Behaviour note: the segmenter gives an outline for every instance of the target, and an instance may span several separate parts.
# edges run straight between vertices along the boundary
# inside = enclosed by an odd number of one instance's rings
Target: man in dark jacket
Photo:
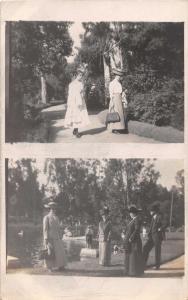
[[[153,247],[155,247],[155,269],[159,269],[160,268],[161,258],[161,247],[162,241],[164,237],[164,227],[163,227],[160,213],[159,206],[157,205],[153,205],[150,210],[150,215],[151,213],[152,218],[148,234],[148,239],[146,243],[143,248],[143,256],[145,264],[145,266],[146,266],[149,254]]]

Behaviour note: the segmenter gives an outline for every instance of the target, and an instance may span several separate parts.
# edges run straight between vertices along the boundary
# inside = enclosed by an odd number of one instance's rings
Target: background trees
[[[167,225],[169,225],[170,217],[170,211],[173,197],[172,225],[177,228],[184,224],[184,209],[183,170],[179,171],[176,176],[177,182],[176,186],[169,190],[157,182],[161,174],[155,169],[155,161],[151,160],[137,159],[129,159],[125,160],[117,159],[91,160],[57,159],[48,159],[39,165],[35,160],[24,160],[9,162],[8,185],[8,195],[7,200],[9,204],[8,209],[9,215],[28,216],[31,220],[35,220],[36,216],[42,217],[42,208],[45,202],[52,196],[54,200],[58,202],[59,206],[58,212],[61,219],[67,224],[72,224],[76,222],[83,224],[90,222],[94,224],[98,223],[100,216],[100,211],[104,205],[109,206],[113,222],[117,227],[122,225],[122,218],[128,207],[133,203],[143,210],[143,214],[147,216],[149,207],[154,203],[159,203]],[[45,168],[41,173],[41,166]],[[13,201],[16,194],[17,201]]]
[[[42,217],[42,202],[43,194],[39,187],[38,176],[39,170],[35,167],[36,160],[26,159],[15,161],[9,161],[8,168],[8,191],[7,200],[8,210],[8,214],[14,216],[23,216],[27,220],[31,220],[35,222],[38,218],[41,219]]]
[[[44,105],[48,100],[48,94],[51,93],[50,97],[56,97],[56,99],[66,99],[67,87],[69,80],[66,73],[67,62],[66,57],[70,55],[72,51],[72,46],[73,42],[69,34],[68,30],[71,24],[70,22],[30,22],[20,21],[18,22],[11,22],[6,26],[10,26],[10,57],[11,61],[10,78],[10,103],[11,109],[9,118],[17,123],[28,116],[24,115],[25,109],[25,105],[35,105],[42,102]],[[48,85],[49,93],[46,93],[46,85]]]

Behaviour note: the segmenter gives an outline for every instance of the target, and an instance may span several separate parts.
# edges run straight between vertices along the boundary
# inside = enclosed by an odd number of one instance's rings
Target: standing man
[[[145,264],[145,266],[146,266],[149,254],[153,247],[155,248],[155,268],[157,271],[160,267],[161,259],[161,246],[164,234],[164,229],[162,225],[162,223],[159,206],[157,205],[153,205],[150,210],[150,215],[151,213],[152,218],[148,234],[148,239],[146,243],[143,248],[143,256]]]

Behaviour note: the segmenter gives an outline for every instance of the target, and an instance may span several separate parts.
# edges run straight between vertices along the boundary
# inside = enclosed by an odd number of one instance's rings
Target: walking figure
[[[73,79],[71,83],[69,84],[69,88],[67,104],[67,109],[65,117],[64,126],[68,128],[72,128],[73,130],[72,134],[78,138],[80,138],[81,134],[78,130],[90,124],[90,122],[87,109],[86,104],[84,97],[84,90],[82,81],[82,77],[83,75],[81,70],[78,70],[77,74],[75,74]]]

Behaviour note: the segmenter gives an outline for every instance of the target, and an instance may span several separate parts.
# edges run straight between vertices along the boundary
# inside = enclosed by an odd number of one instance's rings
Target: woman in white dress
[[[49,212],[45,217],[44,215],[43,224],[43,232],[44,244],[47,249],[51,248],[54,254],[54,256],[53,257],[49,259],[45,259],[45,264],[48,270],[51,271],[57,270],[60,271],[64,269],[67,263],[66,254],[65,256],[65,251],[61,235],[60,227],[60,223],[58,218],[56,214],[57,205],[56,203],[51,201],[45,207],[51,210]]]
[[[82,135],[79,133],[79,129],[85,127],[90,123],[87,109],[84,97],[83,85],[82,81],[82,77],[81,73],[78,73],[78,74],[69,85],[68,97],[67,104],[67,109],[64,122],[64,126],[73,129],[73,135],[74,135],[79,138]]]

